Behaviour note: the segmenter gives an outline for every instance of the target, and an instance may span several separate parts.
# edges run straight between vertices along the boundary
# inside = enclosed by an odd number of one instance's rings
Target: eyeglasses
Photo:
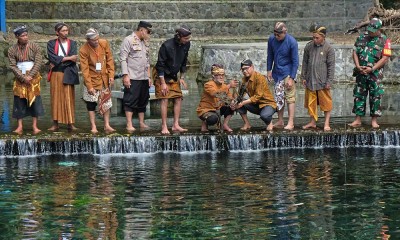
[[[243,67],[245,68],[241,68],[242,73],[243,72],[249,70],[250,67]]]

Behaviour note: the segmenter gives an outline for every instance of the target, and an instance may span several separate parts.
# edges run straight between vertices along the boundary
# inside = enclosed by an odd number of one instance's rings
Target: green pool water
[[[14,158],[0,157],[0,239],[347,239],[382,239],[390,235],[390,239],[400,239],[400,148],[329,148],[325,149],[308,149],[234,152],[164,153],[128,155],[60,155]]]

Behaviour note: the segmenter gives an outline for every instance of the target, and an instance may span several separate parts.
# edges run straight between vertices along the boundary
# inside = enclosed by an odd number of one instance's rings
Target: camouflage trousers
[[[382,115],[381,108],[381,99],[384,92],[383,85],[377,80],[372,79],[370,75],[362,75],[360,74],[356,76],[356,84],[353,90],[354,104],[352,112],[359,116],[365,116],[366,110],[366,103],[368,93],[369,97],[370,115],[372,117],[379,117]]]

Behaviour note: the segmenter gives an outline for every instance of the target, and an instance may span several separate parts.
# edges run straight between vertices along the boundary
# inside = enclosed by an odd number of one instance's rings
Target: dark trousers
[[[248,111],[254,114],[260,115],[261,120],[264,121],[265,124],[268,125],[271,123],[273,114],[276,112],[276,109],[275,109],[268,105],[260,109],[257,104],[247,104],[243,106],[237,111],[242,115],[243,114],[247,114],[247,110]]]
[[[130,88],[124,88],[124,95],[123,100],[124,110],[129,112],[133,112],[135,111],[138,113],[142,112],[146,112],[146,107],[149,101],[150,94],[149,93],[149,81],[147,80],[132,80],[131,78],[131,84]]]

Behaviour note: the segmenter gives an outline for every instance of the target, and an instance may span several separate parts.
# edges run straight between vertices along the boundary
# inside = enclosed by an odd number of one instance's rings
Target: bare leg
[[[38,119],[37,117],[33,117],[32,120],[32,122],[33,134],[37,134],[38,133],[42,131],[37,127],[37,123]]]
[[[58,121],[57,120],[53,120],[52,128],[51,126],[48,130],[51,131],[55,131],[59,129]]]
[[[125,111],[126,119],[126,130],[129,132],[137,130],[133,127],[132,121],[132,117],[133,113],[128,111]]]
[[[289,130],[293,130],[294,128],[294,119],[295,107],[295,103],[288,103],[288,122],[286,126],[285,125],[284,129]]]
[[[145,124],[144,119],[144,112],[140,112],[138,113],[139,125],[141,130],[145,130],[149,128],[149,126]]]
[[[316,122],[314,118],[312,117],[310,117],[310,122],[302,127],[302,129],[312,129],[316,128]],[[329,125],[329,120],[328,122],[328,127]]]
[[[349,126],[352,127],[360,127],[362,123],[361,120],[361,116],[356,116],[355,120],[351,123],[347,125]]]
[[[379,124],[377,122],[377,117],[375,116],[373,117],[371,117],[371,122],[372,128],[379,128]]]
[[[172,129],[173,131],[184,132],[189,130],[184,128],[183,128],[179,125],[179,121],[181,108],[182,98],[175,98],[174,103],[174,117]]]
[[[95,112],[93,111],[88,111],[90,121],[91,127],[91,132],[94,134],[98,133],[98,132],[95,121]]]
[[[170,134],[169,129],[168,131],[167,120],[167,115],[168,99],[161,99],[161,110],[162,128],[161,133],[164,134]]]
[[[331,130],[330,125],[330,121],[331,111],[325,111],[324,113],[325,117],[324,130],[325,131],[329,131]]]
[[[251,128],[251,126],[249,120],[247,116],[247,114],[241,114],[242,119],[244,123],[243,127],[239,128],[242,130],[247,130]]]
[[[17,134],[22,134],[23,132],[23,120],[22,118],[17,120],[18,125],[17,127],[13,132]]]
[[[283,108],[279,110],[278,113],[278,121],[274,124],[273,125],[274,128],[283,128],[284,126],[284,122],[283,118],[284,114],[284,107],[281,107]]]
[[[228,115],[228,116],[224,118],[223,125],[223,130],[227,131],[228,132],[233,132],[233,131],[229,126],[228,124],[233,115]]]
[[[111,127],[109,122],[110,118],[110,110],[107,110],[104,114],[103,119],[104,117],[104,130],[107,134],[109,133],[116,132],[114,131],[116,130]]]
[[[201,132],[208,132],[208,127],[206,121],[202,121],[201,130]]]

